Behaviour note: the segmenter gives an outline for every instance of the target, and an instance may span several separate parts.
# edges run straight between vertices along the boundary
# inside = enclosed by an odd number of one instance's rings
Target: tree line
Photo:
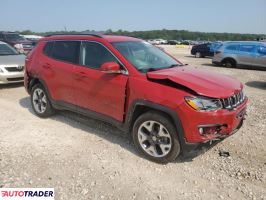
[[[199,32],[183,30],[165,30],[167,29],[160,30],[138,31],[129,31],[121,30],[113,31],[111,29],[104,31],[100,31],[101,33],[105,33],[117,35],[124,35],[145,39],[154,39],[159,38],[169,40],[194,40],[217,41],[225,41],[244,40],[242,41],[249,40],[256,40],[264,38],[265,40],[266,36],[265,34],[251,34],[229,33],[225,33],[203,32]],[[63,31],[41,32],[33,32],[29,30],[24,30],[26,31],[17,31],[21,34],[26,35],[39,35],[43,36],[53,34],[68,34],[89,33],[96,33],[99,31],[89,30],[80,32],[76,31]]]

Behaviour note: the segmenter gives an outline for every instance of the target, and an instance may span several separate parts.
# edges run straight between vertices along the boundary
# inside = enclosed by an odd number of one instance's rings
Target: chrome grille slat
[[[243,91],[240,91],[240,92],[233,95],[227,98],[223,99],[221,99],[222,103],[223,103],[223,107],[226,109],[231,109],[235,108],[244,102],[245,98]]]

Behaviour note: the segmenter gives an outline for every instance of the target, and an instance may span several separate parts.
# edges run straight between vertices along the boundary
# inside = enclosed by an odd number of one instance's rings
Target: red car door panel
[[[118,74],[107,74],[98,70],[81,67],[76,67],[75,72],[74,78],[75,91],[76,105],[80,107],[88,109],[111,117],[117,120],[122,121],[124,112],[125,92],[126,84],[128,79],[126,75]]]
[[[73,81],[73,76],[74,68],[75,64],[78,64],[79,55],[79,51],[81,42],[79,41],[56,41],[52,42],[47,42],[44,49],[44,56],[41,66],[43,78],[49,89],[49,91],[53,100],[67,102],[65,103],[75,104]]]
[[[74,92],[77,106],[88,109],[95,112],[106,115],[120,121],[123,121],[126,86],[128,78],[128,76],[123,74],[110,74],[100,71],[100,66],[104,63],[110,61],[117,61],[115,57],[102,45],[96,43],[86,42],[84,49],[84,55],[81,50],[81,65],[84,66],[75,67],[74,78]],[[87,57],[84,56],[87,54]]]

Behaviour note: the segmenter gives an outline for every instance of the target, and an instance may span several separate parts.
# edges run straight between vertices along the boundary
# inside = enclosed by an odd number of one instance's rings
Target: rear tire
[[[200,52],[196,52],[195,57],[197,58],[201,58],[202,56]]]
[[[173,161],[177,158],[180,153],[180,144],[177,136],[177,132],[175,127],[169,118],[165,114],[153,111],[150,111],[145,113],[138,117],[133,126],[132,135],[134,143],[138,151],[148,159],[155,162],[160,163],[167,163]]]
[[[47,93],[44,88],[41,84],[37,84],[32,88],[31,93],[31,103],[34,113],[38,116],[42,118],[46,118],[52,116],[55,112],[55,111],[52,106],[48,97]]]

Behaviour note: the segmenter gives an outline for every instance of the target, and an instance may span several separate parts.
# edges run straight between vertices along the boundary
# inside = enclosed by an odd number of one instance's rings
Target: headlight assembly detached
[[[220,100],[218,99],[213,99],[205,97],[185,97],[185,99],[186,103],[194,109],[198,111],[214,111],[222,108],[222,104]]]

